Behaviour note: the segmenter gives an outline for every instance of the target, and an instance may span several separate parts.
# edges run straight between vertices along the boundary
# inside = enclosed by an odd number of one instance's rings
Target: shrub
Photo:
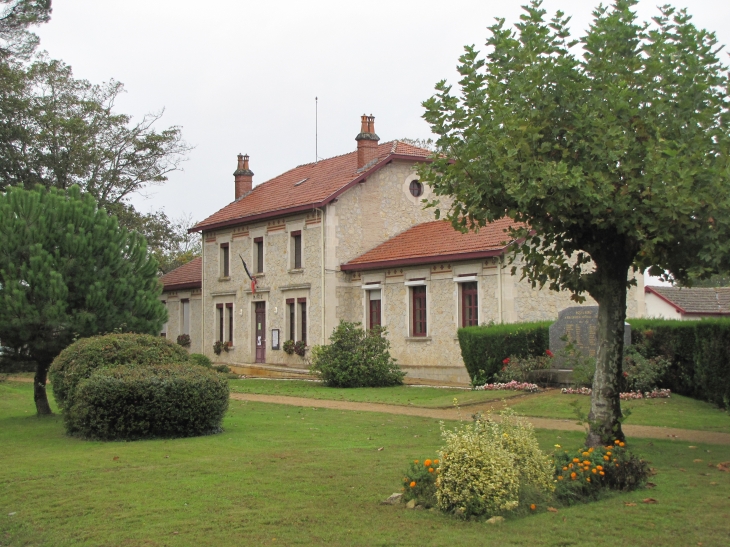
[[[414,460],[410,465],[403,478],[403,499],[407,502],[412,499],[416,500],[417,504],[422,505],[427,508],[436,506],[436,480],[440,470],[440,463],[438,459],[426,459],[422,462],[419,460]]]
[[[216,365],[212,366],[213,370],[219,373],[226,374],[230,373],[230,369],[227,365],[223,364],[219,364],[221,365]]]
[[[183,437],[214,433],[221,430],[221,423],[228,406],[229,392],[227,380],[213,372],[190,364],[164,364],[145,367],[126,365],[97,369],[87,378],[79,382],[71,405],[64,416],[68,433],[90,439],[109,440],[130,440],[158,437]]]
[[[474,422],[459,429],[441,431],[446,444],[440,452],[440,471],[437,481],[436,497],[439,508],[445,511],[458,513],[464,516],[488,516],[516,509],[519,505],[524,489],[545,496],[553,490],[553,463],[539,448],[531,424],[511,411],[503,411],[499,422],[487,417],[477,416]]]
[[[294,341],[290,339],[291,340],[286,340],[283,344],[282,348],[285,353],[289,355],[293,355],[295,346],[295,342]]]
[[[631,346],[624,351],[623,374],[624,378],[622,391],[626,392],[630,391],[644,393],[656,390],[658,383],[670,365],[669,361],[661,356],[650,358],[644,357],[635,347]]]
[[[161,337],[149,335],[125,333],[126,334],[111,334],[81,339],[70,345],[57,356],[50,368],[49,376],[53,386],[54,396],[60,409],[64,409],[71,404],[76,387],[82,380],[89,378],[95,369],[123,365],[144,367],[166,363],[186,363],[190,359],[187,351],[180,346]]]
[[[576,502],[590,501],[599,497],[605,489],[629,491],[643,486],[648,478],[650,470],[647,462],[629,452],[623,442],[616,441],[612,446],[593,448],[583,448],[573,453],[566,450],[555,455],[556,496],[561,502],[569,505]]]
[[[289,355],[297,354],[301,357],[304,357],[306,350],[306,345],[303,341],[299,341],[295,342],[292,340],[288,340],[283,343],[282,349]]]
[[[405,376],[389,353],[390,344],[386,336],[387,331],[384,327],[376,326],[365,332],[359,323],[352,323],[341,321],[330,337],[330,344],[325,346],[316,346],[312,349],[311,360],[312,358],[311,370],[320,376],[325,384],[332,387],[375,387],[401,385]]]
[[[502,368],[495,374],[494,378],[495,382],[506,383],[514,381],[521,383],[525,383],[532,379],[531,373],[538,370],[545,370],[550,368],[551,363],[549,355],[531,356],[517,356],[513,355],[502,360]]]
[[[227,342],[224,342],[219,340],[215,342],[213,346],[213,350],[216,355],[220,355],[223,351],[228,352],[229,350],[229,346]]]
[[[460,328],[457,332],[463,360],[472,381],[481,374],[479,380],[484,383],[493,379],[495,374],[500,371],[504,359],[511,356],[520,357],[543,355],[549,347],[549,325],[553,322],[547,322],[501,324]]]
[[[191,339],[189,335],[187,334],[181,334],[177,336],[177,344],[184,347],[189,347],[191,344]]]
[[[194,364],[207,368],[211,368],[212,362],[208,357],[202,354],[197,353],[193,353],[189,355],[189,360]]]

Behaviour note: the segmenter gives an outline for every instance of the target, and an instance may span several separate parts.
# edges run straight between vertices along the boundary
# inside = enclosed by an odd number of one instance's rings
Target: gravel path
[[[384,413],[425,417],[440,420],[470,420],[472,415],[479,411],[500,410],[503,406],[500,400],[490,404],[471,405],[465,408],[431,409],[422,407],[316,399],[297,397],[236,393],[232,393],[230,398],[237,400],[326,409]],[[730,434],[726,433],[649,426],[631,425],[625,424],[623,428],[625,434],[629,437],[660,439],[668,439],[697,443],[730,445]],[[569,431],[584,431],[584,427],[571,420],[526,417],[536,428]]]

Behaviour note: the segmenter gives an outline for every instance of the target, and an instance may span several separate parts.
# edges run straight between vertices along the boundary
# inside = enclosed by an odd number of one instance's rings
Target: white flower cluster
[[[620,393],[620,399],[623,400],[651,399],[656,398],[670,398],[671,394],[671,390],[667,389],[656,389],[650,392],[624,392]],[[561,391],[562,394],[569,394],[592,395],[592,389],[585,387],[580,388],[563,388]]]
[[[524,382],[518,382],[515,380],[505,383],[500,383],[486,384],[482,386],[477,386],[474,390],[509,390],[533,392],[538,392],[539,388],[536,384]]]

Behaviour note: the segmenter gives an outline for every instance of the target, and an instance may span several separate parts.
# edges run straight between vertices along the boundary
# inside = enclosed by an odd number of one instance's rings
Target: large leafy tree
[[[90,193],[82,194],[76,185],[66,191],[38,186],[33,191],[13,186],[0,195],[0,342],[36,364],[34,396],[38,415],[51,413],[45,389],[48,369],[55,356],[75,338],[118,330],[157,334],[166,318],[166,310],[158,298],[161,291],[155,260],[149,256],[144,238],[136,233],[120,228],[116,219],[99,208]]]
[[[0,0],[0,59],[11,57],[27,58],[32,54],[38,43],[38,37],[27,29],[28,27],[47,22],[50,18],[51,10],[51,0]]]
[[[580,40],[571,40],[567,18],[560,11],[548,22],[538,0],[525,7],[516,29],[507,28],[503,19],[491,27],[484,58],[471,46],[460,59],[459,95],[442,80],[435,96],[425,102],[425,118],[430,124],[442,154],[423,171],[437,195],[454,196],[446,216],[460,229],[474,229],[505,216],[527,226],[511,233],[522,240],[515,250],[521,256],[521,271],[534,285],[571,291],[579,302],[587,292],[599,303],[599,345],[590,414],[589,444],[595,445],[610,437],[622,438],[619,394],[627,288],[631,283],[631,273],[650,267],[654,275],[668,275],[685,284],[727,267],[730,219],[728,79],[714,34],[694,27],[688,13],[664,6],[650,23],[638,23],[633,9],[637,0],[616,0],[611,6],[596,8],[590,28]]]

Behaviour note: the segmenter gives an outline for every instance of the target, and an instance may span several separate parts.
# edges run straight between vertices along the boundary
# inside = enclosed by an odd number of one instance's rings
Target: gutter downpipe
[[[321,229],[321,243],[321,300],[321,344],[325,345],[325,303],[326,299],[325,292],[325,253],[324,236],[325,220],[324,209],[314,208],[320,213]]]
[[[500,255],[498,259],[497,268],[498,280],[497,278],[498,290],[498,308],[499,324],[503,323],[503,311],[502,278],[502,271],[503,255]]]

